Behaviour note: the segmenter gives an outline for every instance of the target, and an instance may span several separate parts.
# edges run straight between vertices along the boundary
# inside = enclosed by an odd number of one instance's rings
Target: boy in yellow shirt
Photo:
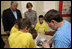
[[[16,20],[16,21],[10,32],[10,34],[15,33],[18,31],[19,31],[18,28],[18,20]],[[31,33],[34,40],[37,36],[37,33],[35,29],[34,28],[29,30],[32,30],[28,32]]]
[[[29,29],[31,25],[30,19],[29,21],[27,18],[22,18],[24,19],[20,19],[18,23],[18,27],[19,31],[15,32],[17,33],[12,34],[9,36],[9,40],[10,48],[36,48],[36,46],[32,36],[29,32]]]
[[[46,34],[44,33],[47,32],[47,26],[45,22],[43,20],[43,15],[40,15],[39,18],[39,22],[36,24],[35,29],[38,33],[42,34]]]

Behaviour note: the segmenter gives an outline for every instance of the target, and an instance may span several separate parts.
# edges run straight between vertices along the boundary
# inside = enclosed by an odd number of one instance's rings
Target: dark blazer
[[[16,19],[12,12],[10,8],[7,9],[3,11],[2,19],[3,23],[4,31],[10,31],[14,24],[16,20]],[[17,17],[18,19],[22,18],[20,10],[17,9],[16,11],[17,13]]]

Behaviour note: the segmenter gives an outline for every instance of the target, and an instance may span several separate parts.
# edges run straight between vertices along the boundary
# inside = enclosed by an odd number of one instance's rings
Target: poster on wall
[[[70,17],[71,15],[71,1],[59,1],[59,11],[62,13],[63,17]]]

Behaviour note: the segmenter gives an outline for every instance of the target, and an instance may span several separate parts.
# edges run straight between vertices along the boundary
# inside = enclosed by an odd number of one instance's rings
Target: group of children
[[[10,48],[36,48],[36,44],[35,44],[34,40],[37,36],[37,34],[45,34],[46,31],[47,33],[47,26],[45,22],[43,20],[43,15],[40,15],[39,18],[39,22],[37,22],[36,26],[34,26],[36,27],[30,30],[31,24],[30,20],[26,18],[23,18],[16,21],[14,26],[12,28],[10,32],[9,41]]]

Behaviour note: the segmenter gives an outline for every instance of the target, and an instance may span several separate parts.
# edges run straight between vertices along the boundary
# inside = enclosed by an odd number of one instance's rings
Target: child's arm
[[[53,36],[54,35],[54,31],[49,31],[45,32],[46,35],[50,35]]]

